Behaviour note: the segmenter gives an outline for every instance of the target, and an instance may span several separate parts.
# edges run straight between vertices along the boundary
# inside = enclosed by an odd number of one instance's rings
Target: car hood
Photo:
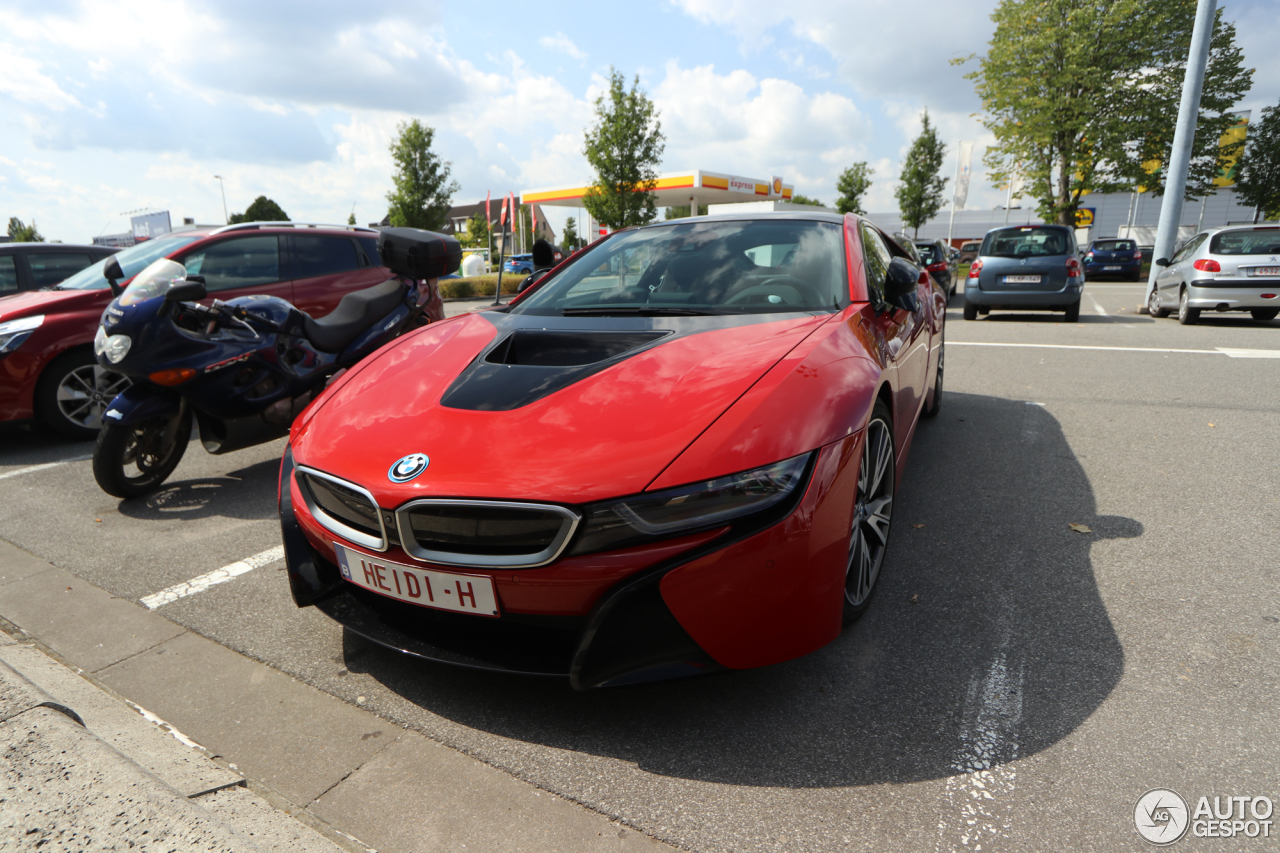
[[[293,428],[294,460],[369,488],[382,506],[394,506],[412,498],[434,496],[537,500],[576,504],[642,491],[686,448],[768,370],[831,316],[799,314],[662,318],[561,318],[482,312],[431,325],[377,354],[328,392]],[[392,484],[387,473],[396,460],[414,452],[429,456],[427,471],[408,483]],[[548,365],[547,361],[588,363]]]
[[[110,300],[109,291],[91,290],[41,290],[21,292],[0,298],[0,322],[38,314],[49,314],[80,310],[93,306],[95,302],[101,302],[104,307]]]

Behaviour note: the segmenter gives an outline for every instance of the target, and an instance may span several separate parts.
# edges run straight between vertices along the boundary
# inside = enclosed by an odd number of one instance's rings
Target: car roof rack
[[[323,228],[375,234],[379,233],[376,229],[367,227],[342,224],[317,223],[285,221],[254,221],[256,222],[239,223],[222,226],[212,231],[209,236],[240,230],[255,230],[266,227],[293,228]]]

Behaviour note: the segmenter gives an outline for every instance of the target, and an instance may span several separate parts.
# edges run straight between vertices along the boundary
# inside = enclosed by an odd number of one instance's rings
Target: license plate
[[[430,608],[498,617],[499,611],[492,579],[488,577],[459,574],[424,569],[386,560],[354,550],[335,542],[340,571],[344,579],[378,594],[401,601]]]
[[[1280,276],[1280,267],[1260,267],[1256,269],[1254,274],[1258,276]]]
[[[1005,283],[1015,284],[1032,283],[1040,283],[1043,277],[1039,275],[1009,275],[1004,277]]]
[[[1104,271],[1115,271],[1123,268],[1120,266],[1105,266],[1101,268]]]

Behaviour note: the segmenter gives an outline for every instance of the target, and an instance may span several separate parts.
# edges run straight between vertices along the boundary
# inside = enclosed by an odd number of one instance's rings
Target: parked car
[[[51,287],[98,261],[120,250],[114,247],[36,242],[0,243],[0,297],[22,292]]]
[[[1086,279],[1113,277],[1134,281],[1141,281],[1142,253],[1135,241],[1128,239],[1100,239],[1092,242],[1084,254],[1083,265]]]
[[[916,266],[922,267],[925,265],[918,247],[915,241],[903,232],[894,232],[891,238],[895,241],[904,249],[909,257]]]
[[[984,238],[978,256],[970,266],[965,288],[963,313],[966,320],[973,320],[993,309],[1065,311],[1068,323],[1078,320],[1080,303],[1085,279],[1073,232],[1069,227],[1058,225],[1025,225],[993,229]]]
[[[981,241],[969,241],[961,244],[958,260],[959,264],[968,264],[977,258],[981,245]]]
[[[1258,322],[1272,321],[1280,312],[1280,226],[1251,226],[1207,229],[1191,238],[1169,259],[1160,258],[1154,262],[1159,269],[1148,303],[1149,313],[1155,317],[1165,317],[1175,308],[1180,323],[1187,325],[1197,323],[1202,311],[1247,311]]]
[[[949,296],[953,296],[956,291],[958,276],[958,263],[953,255],[954,250],[947,246],[944,240],[940,239],[916,244],[924,268],[935,278]]]
[[[392,277],[378,259],[375,229],[346,227],[245,223],[211,230],[201,229],[166,235],[126,249],[114,256],[125,274],[121,286],[156,259],[167,256],[184,265],[189,273],[205,277],[210,300],[259,294],[282,297],[313,318],[333,311],[344,294],[373,285]],[[113,297],[99,260],[50,290],[21,293],[0,298],[0,423],[36,418],[70,438],[91,439],[97,434],[105,407],[128,383],[125,378],[96,364],[91,346],[101,315]],[[443,319],[443,306],[433,286],[426,313],[434,319]]]
[[[410,655],[474,667],[565,676],[579,689],[775,663],[809,653],[836,638],[844,624],[865,614],[883,569],[899,479],[917,421],[939,411],[942,390],[945,295],[892,241],[860,217],[807,212],[679,219],[616,232],[574,256],[503,310],[462,315],[403,338],[340,377],[295,423],[281,469],[280,505],[289,581],[296,604],[316,607],[358,635]],[[500,436],[502,453],[476,453],[476,444]]]
[[[532,253],[525,253],[508,257],[503,266],[504,272],[509,273],[523,274],[527,275],[533,273],[534,267]]]

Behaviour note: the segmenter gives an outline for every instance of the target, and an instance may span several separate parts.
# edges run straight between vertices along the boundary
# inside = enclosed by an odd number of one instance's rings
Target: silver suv
[[[963,315],[967,321],[995,309],[1065,311],[1068,323],[1077,321],[1084,282],[1084,275],[1073,231],[1062,225],[1025,225],[994,229],[985,236],[977,257],[970,267],[965,285]]]
[[[1179,322],[1185,325],[1196,323],[1202,310],[1229,311],[1248,311],[1255,321],[1270,322],[1280,313],[1280,225],[1208,229],[1191,238],[1169,259],[1159,258],[1154,262],[1159,269],[1148,302],[1149,313],[1155,317],[1166,317],[1175,306]]]

